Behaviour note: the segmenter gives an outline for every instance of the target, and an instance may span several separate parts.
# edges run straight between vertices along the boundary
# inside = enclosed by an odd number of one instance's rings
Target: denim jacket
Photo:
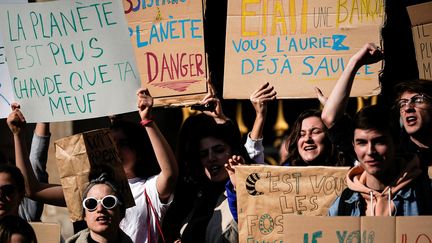
[[[415,184],[415,182],[409,184],[411,185],[401,189],[392,199],[395,206],[395,213],[391,216],[413,216],[429,214],[432,206],[425,203],[427,208],[420,209],[418,201],[418,197],[419,197],[413,187]],[[348,199],[344,200],[344,203],[351,204],[351,213],[348,215],[343,216],[361,216],[365,214],[361,211],[361,203],[363,199],[359,192],[353,192],[351,196]],[[342,216],[338,211],[341,197],[338,197],[329,209],[328,214],[330,216]],[[427,196],[431,197],[432,195],[420,195],[428,197]],[[427,186],[427,182],[426,181],[424,185]],[[430,179],[428,183],[431,183]],[[350,190],[349,188],[344,190]]]

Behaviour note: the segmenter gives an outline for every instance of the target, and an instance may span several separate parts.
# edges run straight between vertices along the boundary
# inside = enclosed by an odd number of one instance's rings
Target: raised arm
[[[65,206],[63,191],[60,185],[55,185],[44,183],[40,183],[36,178],[29,160],[28,151],[25,142],[25,136],[23,132],[26,122],[24,117],[20,110],[20,106],[16,104],[12,104],[12,111],[7,119],[7,123],[13,134],[14,139],[15,153],[16,165],[21,171],[25,179],[26,196],[34,200],[58,206]]]
[[[264,165],[264,149],[262,145],[263,133],[266,118],[267,110],[267,104],[268,102],[276,99],[276,92],[273,86],[270,86],[268,82],[261,86],[250,95],[250,100],[255,110],[256,114],[252,129],[247,138],[245,146],[250,158],[256,162]]]
[[[48,156],[48,152],[50,140],[51,133],[50,132],[50,127],[49,123],[37,123],[34,132],[31,146],[30,151],[30,156],[29,156],[32,167],[37,179],[41,182],[48,183],[48,174],[46,171],[46,167]]]
[[[383,53],[376,45],[369,43],[363,46],[358,52],[351,57],[345,69],[341,75],[327,100],[322,112],[322,119],[325,125],[330,128],[341,118],[345,111],[348,103],[350,93],[355,76],[360,67],[364,66],[363,65],[375,63],[383,59]]]
[[[174,191],[178,175],[178,166],[173,151],[153,120],[151,120],[151,112],[153,105],[153,99],[147,89],[140,89],[137,93],[138,108],[141,119],[141,123],[145,128],[147,132],[161,170],[156,183],[159,197],[162,202],[166,202]]]
[[[37,123],[33,136],[31,145],[29,158],[34,172],[36,177],[39,182],[48,183],[48,173],[46,172],[46,168],[50,138],[49,123]],[[20,205],[19,210],[20,216],[24,218],[28,221],[39,221],[43,211],[44,204],[40,202],[32,200],[28,198],[24,198]]]

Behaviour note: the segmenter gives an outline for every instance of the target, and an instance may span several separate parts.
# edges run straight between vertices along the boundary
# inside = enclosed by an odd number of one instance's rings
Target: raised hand
[[[317,98],[322,106],[324,106],[325,105],[327,101],[327,97],[323,95],[322,91],[317,87],[313,88],[315,89],[315,91]]]
[[[236,183],[235,168],[238,165],[244,165],[245,163],[245,161],[243,157],[238,155],[233,155],[228,161],[225,165],[225,169],[226,169],[228,173],[232,184],[233,184],[235,190],[236,187]]]
[[[222,108],[221,101],[216,97],[214,88],[210,80],[206,81],[208,82],[209,91],[202,101],[199,103],[202,105],[207,105],[211,107],[215,106],[214,107],[214,109],[210,110],[205,110],[202,112],[208,116],[213,117],[215,121],[219,124],[221,124],[225,123],[228,119],[224,114]]]
[[[11,105],[12,111],[9,115],[7,119],[7,123],[10,129],[14,135],[18,135],[25,126],[26,125],[26,121],[24,116],[21,112],[20,109],[20,105],[17,103],[12,103]]]
[[[139,114],[142,120],[151,120],[151,111],[154,103],[153,98],[150,94],[149,90],[146,88],[142,88],[137,91],[137,103]]]
[[[250,95],[250,100],[255,110],[257,115],[265,116],[267,111],[267,102],[270,101],[275,100],[277,94],[273,86],[272,86],[267,82],[260,87]]]

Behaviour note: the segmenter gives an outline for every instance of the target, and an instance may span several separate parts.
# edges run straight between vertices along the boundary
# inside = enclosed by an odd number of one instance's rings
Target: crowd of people
[[[115,180],[107,173],[93,175],[82,195],[83,223],[74,225],[76,233],[65,242],[238,242],[236,182],[235,178],[236,166],[240,164],[264,164],[263,130],[267,113],[267,103],[276,99],[277,93],[269,83],[265,83],[249,96],[256,113],[253,127],[243,144],[237,124],[225,115],[220,102],[212,88],[201,104],[213,108],[187,118],[180,129],[175,153],[159,130],[151,115],[153,99],[147,88],[137,91],[137,105],[141,121],[137,123],[114,118],[110,128],[136,205],[127,209],[123,197]],[[350,166],[346,177],[347,187],[328,210],[328,216],[407,216],[432,214],[432,188],[427,169],[431,165],[432,127],[432,83],[422,80],[405,81],[395,86],[394,106],[374,105],[363,108],[353,118],[346,114],[346,109],[356,73],[361,66],[381,61],[384,53],[373,44],[366,44],[350,60],[329,96],[325,98],[320,91],[317,97],[323,105],[323,110],[306,110],[299,115],[284,142],[285,156],[280,166]],[[15,150],[15,165],[0,163],[0,240],[23,236],[29,242],[37,242],[35,235],[27,221],[39,221],[44,203],[59,206],[66,206],[65,197],[61,185],[48,184],[46,166],[50,134],[49,123],[37,123],[29,153],[26,147],[24,129],[26,122],[18,104],[13,104],[7,123],[13,135]]]

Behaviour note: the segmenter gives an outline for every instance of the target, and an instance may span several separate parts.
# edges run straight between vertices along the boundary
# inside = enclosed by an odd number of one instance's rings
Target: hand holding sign
[[[238,165],[244,165],[245,163],[245,162],[244,158],[238,155],[233,155],[224,166],[227,171],[230,178],[231,182],[233,185],[234,189],[236,189],[236,184],[235,167]]]
[[[149,90],[145,88],[141,88],[143,89],[138,90],[137,94],[138,98],[137,99],[139,112],[140,116],[143,121],[147,121],[151,120],[151,112],[153,105],[153,98],[150,94]]]
[[[204,114],[208,116],[213,117],[215,121],[219,124],[221,124],[225,123],[228,119],[223,112],[221,102],[216,96],[215,94],[215,90],[210,80],[207,81],[209,89],[207,94],[204,98],[200,103],[204,105],[206,105],[210,107],[214,107],[214,109],[208,110],[203,110]]]
[[[23,128],[25,127],[26,123],[26,121],[23,115],[20,110],[20,105],[16,103],[14,103],[11,105],[12,111],[7,118],[7,123],[10,129],[14,135],[18,135]]]

